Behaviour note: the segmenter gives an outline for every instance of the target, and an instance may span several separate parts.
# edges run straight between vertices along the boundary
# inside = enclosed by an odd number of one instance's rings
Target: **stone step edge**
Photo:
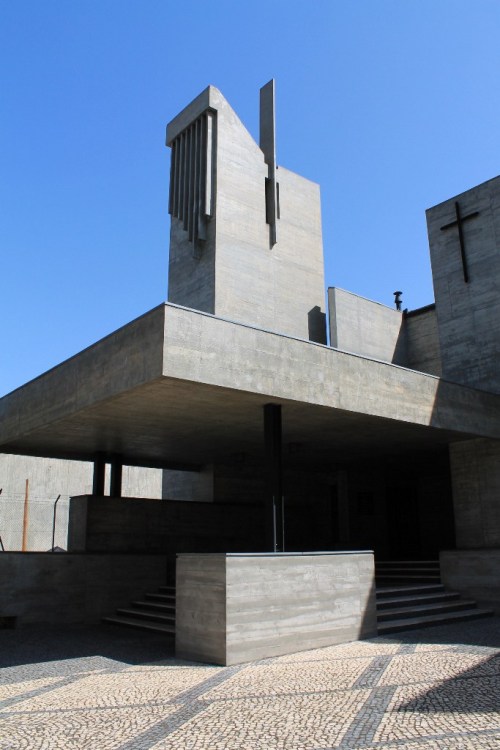
[[[136,600],[131,603],[133,607],[142,608],[151,608],[151,611],[156,611],[175,612],[175,603],[171,604],[165,604],[153,601],[142,601]]]
[[[437,572],[415,572],[407,573],[401,570],[396,572],[384,571],[375,573],[375,580],[386,580],[390,579],[399,580],[428,580],[440,582],[441,578],[440,574]]]
[[[381,635],[386,633],[397,632],[405,630],[411,630],[426,627],[444,625],[462,621],[487,617],[495,615],[492,610],[475,609],[473,610],[454,613],[450,613],[445,616],[441,615],[435,615],[410,619],[395,620],[382,623],[378,626],[378,634]]]
[[[439,560],[410,560],[398,559],[396,560],[375,560],[375,565],[391,565],[395,564],[414,565],[439,565]]]
[[[467,610],[471,611],[476,609],[476,602],[469,600],[460,600],[448,603],[442,603],[429,606],[425,605],[413,606],[406,608],[398,608],[390,609],[377,613],[378,622],[383,622],[387,620],[402,619],[407,619],[412,616],[428,615],[435,614],[447,614],[454,611],[458,612]]]
[[[399,606],[412,605],[418,606],[421,604],[430,604],[448,601],[456,601],[460,599],[460,594],[457,592],[442,591],[442,592],[414,595],[382,598],[377,601],[377,609],[384,610]]]
[[[168,604],[147,599],[137,599],[131,603],[135,607],[151,607],[155,609],[162,609],[175,610],[175,601]]]
[[[144,630],[151,630],[175,636],[175,627],[159,623],[150,622],[132,618],[112,616],[102,618],[102,621],[106,623],[122,625],[136,628]]]
[[[158,614],[153,612],[123,608],[118,608],[115,613],[119,616],[123,616],[131,618],[136,618],[142,620],[149,620],[175,624],[175,616],[170,616]]]
[[[176,602],[175,601],[176,597],[175,595],[163,594],[149,592],[142,595],[146,598],[150,598],[151,600],[170,601]]]
[[[384,573],[382,574],[377,574],[375,577],[376,582],[389,581],[397,582],[398,581],[405,581],[410,582],[412,581],[424,583],[434,581],[440,582],[440,575],[436,574],[437,575],[413,574]]]
[[[377,598],[384,598],[395,593],[403,595],[409,595],[421,593],[429,593],[441,591],[445,591],[444,585],[440,583],[438,584],[414,584],[407,586],[376,586],[376,594]]]
[[[440,569],[436,568],[422,567],[414,567],[410,568],[398,567],[385,567],[381,568],[375,565],[375,575],[405,574],[412,575],[423,574],[440,576]]]

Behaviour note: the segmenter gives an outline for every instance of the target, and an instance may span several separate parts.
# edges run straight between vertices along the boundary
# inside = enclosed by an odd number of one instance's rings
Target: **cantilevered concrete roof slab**
[[[238,452],[260,453],[263,448],[263,405],[270,402],[283,404],[283,441],[301,444],[301,460],[318,465],[346,460],[353,456],[428,449],[473,436],[500,438],[500,396],[450,383],[436,377],[305,341],[258,329],[171,304],[161,305],[0,400],[0,451],[92,460],[97,451],[122,455],[125,462],[149,465],[204,464]]]

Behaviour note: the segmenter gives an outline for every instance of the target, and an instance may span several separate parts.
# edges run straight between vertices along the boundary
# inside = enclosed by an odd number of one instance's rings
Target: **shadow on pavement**
[[[494,713],[498,715],[500,703],[500,654],[487,659],[473,668],[465,670],[456,676],[444,681],[440,684],[422,692],[419,696],[399,706],[397,710],[404,712],[431,713]]]
[[[73,666],[77,672],[89,667],[98,668],[101,660],[103,669],[111,662],[125,666],[145,664],[162,663],[174,660],[174,639],[157,633],[116,627],[109,625],[92,625],[94,626],[38,627],[30,627],[8,630],[0,630],[0,669],[23,665],[39,665],[49,662],[72,660],[84,660]]]
[[[380,636],[379,640],[386,642],[395,642],[403,644],[431,644],[457,646],[495,648],[500,649],[500,617],[496,616],[476,620],[448,625],[417,629],[385,636]]]
[[[422,693],[411,700],[399,705],[396,711],[405,712],[430,713],[442,712],[455,713],[498,713],[500,702],[500,617],[491,617],[470,622],[410,631],[383,640],[418,646],[422,644],[429,646],[436,645],[450,647],[444,651],[457,651],[457,656],[470,653],[480,657],[484,648],[484,658],[472,668],[467,669],[429,689],[422,686]],[[491,650],[499,652],[491,654]]]

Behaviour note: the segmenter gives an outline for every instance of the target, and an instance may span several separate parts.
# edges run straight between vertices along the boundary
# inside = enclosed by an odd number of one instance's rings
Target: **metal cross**
[[[460,208],[458,202],[455,200],[455,206],[456,220],[445,225],[440,228],[442,231],[452,227],[457,226],[458,230],[463,273],[465,283],[468,283],[469,279],[466,254],[465,253],[465,249],[463,233],[463,222],[475,217],[479,214],[479,211],[473,212],[465,216],[460,216]]]

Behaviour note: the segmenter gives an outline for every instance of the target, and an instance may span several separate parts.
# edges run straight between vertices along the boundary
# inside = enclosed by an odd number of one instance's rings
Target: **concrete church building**
[[[276,163],[273,81],[261,89],[259,143],[255,142],[221,93],[210,86],[167,125],[167,146],[171,148],[169,300],[0,400],[0,449],[8,460],[79,461],[91,475],[92,489],[71,490],[67,555],[0,553],[0,575],[8,592],[0,616],[17,617],[19,623],[49,620],[47,603],[72,586],[63,606],[66,622],[95,619],[148,587],[165,583],[165,568],[172,578],[177,557],[176,646],[179,655],[227,664],[376,634],[373,553],[378,560],[440,561],[443,583],[500,609],[500,178],[495,178],[426,212],[436,301],[422,309],[401,312],[337,288],[329,289],[326,311],[319,186]],[[162,471],[162,490],[131,498],[122,480],[131,467]],[[61,585],[59,594],[47,582],[53,575]],[[110,467],[110,480],[105,490],[105,466]]]

